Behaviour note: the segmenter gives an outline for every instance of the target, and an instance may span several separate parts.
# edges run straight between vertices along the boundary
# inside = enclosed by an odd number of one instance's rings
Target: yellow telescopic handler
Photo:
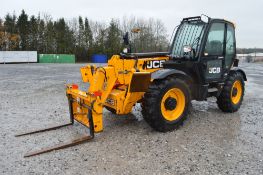
[[[218,106],[223,112],[235,112],[240,108],[243,99],[245,87],[246,75],[244,71],[238,68],[238,62],[236,55],[235,27],[233,23],[222,19],[215,19],[204,16],[198,16],[183,19],[176,32],[170,48],[168,52],[140,53],[123,52],[118,55],[113,55],[108,61],[107,66],[99,67],[95,65],[88,65],[80,69],[83,82],[90,85],[88,91],[81,91],[76,84],[70,84],[66,86],[66,93],[69,103],[70,123],[40,130],[19,134],[19,136],[42,132],[57,129],[66,126],[73,125],[75,120],[90,129],[86,136],[64,143],[25,154],[25,158],[51,151],[64,148],[85,142],[92,139],[96,133],[103,131],[103,109],[104,107],[113,113],[118,115],[123,114],[129,114],[136,103],[140,103],[142,107],[142,113],[145,120],[151,127],[158,131],[163,132],[171,131],[179,127],[187,117],[191,100],[203,101],[212,96],[216,97]],[[124,38],[124,42],[129,45],[128,33]]]

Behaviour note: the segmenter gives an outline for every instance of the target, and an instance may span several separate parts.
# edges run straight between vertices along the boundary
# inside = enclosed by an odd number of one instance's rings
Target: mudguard
[[[179,70],[173,69],[161,69],[157,71],[156,71],[151,74],[151,79],[155,80],[156,79],[163,79],[169,76],[174,75],[178,77],[186,79],[188,81],[192,82],[192,78],[184,72]]]
[[[231,68],[230,73],[233,71],[236,71],[241,73],[243,77],[244,81],[247,81],[247,78],[245,72],[241,69],[237,67],[233,67],[235,68]]]

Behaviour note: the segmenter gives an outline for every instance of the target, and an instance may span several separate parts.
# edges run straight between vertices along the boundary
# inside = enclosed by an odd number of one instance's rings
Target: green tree
[[[84,25],[83,20],[81,16],[79,16],[78,23],[78,33],[76,47],[77,56],[78,60],[83,61],[86,56],[85,54],[84,39]]]
[[[2,29],[3,25],[3,21],[0,17],[0,31]]]
[[[45,43],[46,53],[56,53],[56,41],[55,39],[56,35],[53,22],[52,21],[48,21],[46,25],[44,33]]]
[[[93,35],[89,22],[87,18],[85,18],[85,32],[84,30],[85,45],[87,47],[92,47],[93,43]]]
[[[39,25],[36,17],[34,15],[32,16],[31,17],[29,23],[28,27],[29,25],[28,31],[29,29],[28,40],[29,50],[37,50],[38,48],[37,49],[38,43],[38,33],[39,35],[38,29],[39,29],[38,27]]]
[[[11,34],[15,34],[17,33],[16,26],[16,17],[14,13],[12,17],[9,13],[5,16],[5,20],[4,24],[6,32],[10,33]]]
[[[98,35],[97,35],[94,47],[94,53],[99,54],[105,54],[106,48],[105,50],[106,46],[106,30],[102,28],[99,28]]]
[[[23,50],[27,50],[29,49],[28,38],[28,24],[29,26],[28,20],[28,16],[23,9],[22,11],[19,17],[18,16],[17,26],[21,41],[21,49]]]
[[[79,24],[78,39],[78,43],[79,47],[83,47],[83,43],[84,39],[83,37],[84,33],[84,27],[83,20],[81,16],[79,16]]]
[[[85,18],[85,22],[84,27],[85,25],[84,36],[84,42],[86,54],[88,58],[90,58],[94,50],[93,45],[93,35],[89,22],[87,18]]]
[[[3,21],[0,17],[0,31],[3,32],[4,32],[4,28]]]
[[[0,17],[0,51],[4,50],[5,44],[5,31],[3,23],[3,21]]]
[[[66,43],[65,41],[66,47],[64,53],[68,53],[71,54],[75,53],[75,49],[76,51],[75,47],[76,39],[74,37],[74,31],[69,28],[67,24],[66,26]]]
[[[66,44],[65,45],[66,40],[65,42],[66,32],[66,24],[64,18],[59,19],[57,22],[54,23],[54,24],[56,36],[55,39],[56,37],[56,44],[57,48],[56,49],[56,53],[64,53],[66,49],[65,50]]]
[[[5,16],[4,26],[3,27],[3,32],[5,32],[1,34],[2,42],[3,40],[2,45],[4,50],[17,50],[19,47],[19,38],[20,40],[18,33],[17,35],[16,22],[16,17],[14,13],[12,17],[9,13]]]
[[[122,33],[117,22],[112,19],[109,26],[107,30],[106,45],[106,50],[108,57],[110,57],[114,54],[119,54],[121,50],[122,46],[122,40],[121,33]]]
[[[54,25],[56,36],[55,35],[56,45],[56,52],[59,53],[73,53],[75,49],[75,44],[76,40],[74,38],[74,32],[71,30],[69,28],[64,19],[63,17],[56,22],[55,21]]]
[[[44,20],[40,18],[40,15],[39,15],[37,20],[38,28],[38,43],[37,48],[38,52],[43,53],[48,53],[47,48],[48,44],[46,42],[45,33],[46,27],[45,29],[45,24]]]

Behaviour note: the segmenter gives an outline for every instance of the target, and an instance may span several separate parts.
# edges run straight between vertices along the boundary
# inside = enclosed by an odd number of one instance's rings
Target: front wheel
[[[238,72],[235,72],[231,73],[226,81],[222,91],[217,99],[217,103],[219,108],[224,112],[231,112],[229,113],[235,112],[239,109],[242,103],[245,89],[244,84],[244,80],[242,75]]]
[[[162,80],[157,81],[153,81],[148,90],[145,94],[143,99],[142,106],[142,113],[145,120],[151,127],[158,131],[164,132],[169,131],[176,129],[180,125],[181,125],[186,118],[189,109],[190,99],[190,91],[188,86],[183,80],[174,78],[170,76],[169,78]]]

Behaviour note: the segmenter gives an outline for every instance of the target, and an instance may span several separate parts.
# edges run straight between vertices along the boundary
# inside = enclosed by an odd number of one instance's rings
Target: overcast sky
[[[180,21],[183,17],[196,16],[202,14],[206,14],[211,17],[228,19],[236,24],[237,46],[240,47],[259,47],[263,48],[263,0],[179,0],[132,0],[128,1],[122,0],[0,0],[0,17],[3,18],[8,12],[13,13],[20,14],[21,10],[25,9],[26,13],[30,15],[36,15],[40,12],[48,13],[55,19],[62,17],[69,19],[81,15],[93,20],[105,21],[108,22],[112,18],[121,18],[125,16],[147,17],[146,18],[152,17],[160,19],[163,21],[168,30],[168,34],[172,33],[174,27],[180,23]]]

